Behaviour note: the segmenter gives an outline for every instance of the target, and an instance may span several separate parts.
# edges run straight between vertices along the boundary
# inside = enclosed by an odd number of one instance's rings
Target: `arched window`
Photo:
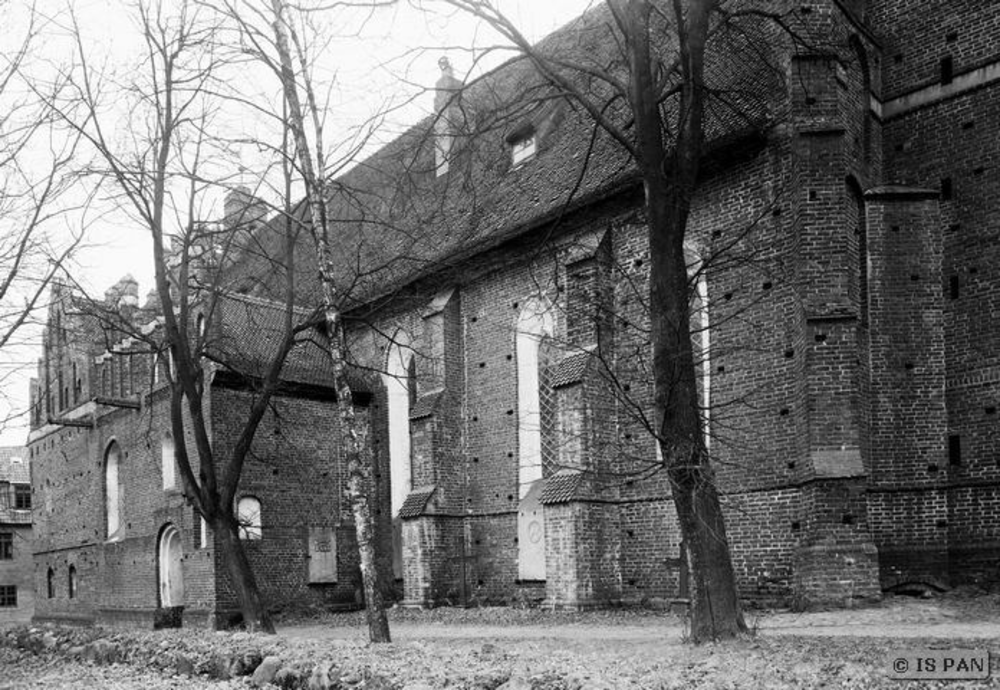
[[[122,494],[120,479],[120,469],[121,453],[118,443],[113,440],[107,449],[105,457],[105,500],[106,534],[108,539],[120,538]]]
[[[691,245],[685,243],[685,257],[690,288],[690,326],[692,337],[692,346],[699,386],[699,405],[701,410],[702,433],[706,451],[711,449],[710,417],[711,409],[711,335],[709,317],[709,295],[706,271],[699,252]],[[657,443],[658,461],[662,460],[659,447]]]
[[[409,346],[409,339],[397,334],[396,340],[389,348],[383,380],[386,387],[389,434],[391,513],[395,518],[412,486],[411,452],[409,420],[413,387],[412,367],[413,361],[413,352]]]
[[[158,553],[158,566],[160,602],[162,607],[169,607],[182,606],[184,602],[183,559],[183,548],[180,533],[173,525],[166,525],[161,532]]]
[[[871,94],[871,74],[865,48],[858,36],[851,36],[850,41],[851,47],[854,51],[860,73],[861,89],[860,99],[861,135],[861,142],[862,156],[865,163],[869,163],[871,159],[872,147],[872,117],[870,112]]]
[[[261,504],[257,498],[252,496],[244,496],[239,499],[237,506],[237,518],[239,526],[239,535],[241,539],[246,540],[253,541],[262,539]]]
[[[55,597],[55,572],[53,568],[49,567],[47,571],[47,598],[51,599]]]
[[[177,478],[174,443],[170,432],[165,432],[161,441],[161,453],[162,485],[164,490],[172,490],[177,488]]]
[[[77,570],[75,565],[70,565],[68,571],[68,597],[71,599],[76,598],[78,590]]]
[[[516,324],[515,346],[517,362],[518,435],[519,447],[519,498],[524,498],[532,484],[543,477],[543,447],[542,408],[543,396],[540,367],[543,340],[554,335],[552,308],[548,302],[540,299],[530,299],[522,310]]]

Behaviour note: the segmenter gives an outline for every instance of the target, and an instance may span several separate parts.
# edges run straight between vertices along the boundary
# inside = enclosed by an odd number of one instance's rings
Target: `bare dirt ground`
[[[582,613],[566,613],[503,609],[439,609],[431,611],[391,611],[390,615],[394,643],[444,643],[457,648],[476,648],[491,642],[507,650],[542,651],[549,648],[605,657],[627,651],[631,657],[663,658],[664,647],[684,644],[683,618],[667,613],[624,611],[602,611]],[[763,637],[853,637],[860,638],[1000,640],[1000,596],[963,597],[959,595],[932,598],[890,597],[873,607],[806,612],[774,611],[748,611],[747,623]],[[289,621],[279,627],[279,636],[294,643],[336,641],[364,644],[366,632],[361,614],[331,615],[314,622]]]
[[[93,631],[125,649],[131,639],[158,657],[181,652],[197,662],[248,645],[281,659],[283,665],[306,675],[323,664],[336,668],[341,680],[335,687],[365,690],[639,690],[778,688],[785,690],[816,687],[884,690],[902,688],[1000,688],[1000,596],[955,593],[930,599],[891,597],[871,608],[800,613],[777,611],[748,613],[747,619],[759,634],[739,641],[695,647],[684,643],[682,618],[663,612],[625,610],[567,613],[499,608],[391,611],[392,645],[367,645],[362,613],[288,617],[279,620],[279,634],[274,637],[190,630],[156,631]],[[249,677],[220,680],[171,670],[170,664],[141,664],[131,651],[130,662],[98,667],[78,658],[0,648],[0,690],[43,687],[91,690],[98,688],[249,688]],[[987,680],[909,683],[896,680],[889,671],[897,650],[932,648],[989,650],[993,659],[993,676]]]

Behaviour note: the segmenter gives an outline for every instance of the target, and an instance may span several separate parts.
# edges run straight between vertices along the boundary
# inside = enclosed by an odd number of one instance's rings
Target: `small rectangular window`
[[[10,608],[17,607],[17,587],[14,585],[0,585],[0,608]]]
[[[962,464],[961,451],[961,443],[960,436],[956,434],[948,436],[948,446],[949,464],[953,466],[959,466]]]
[[[9,532],[0,532],[0,560],[13,560],[13,533]]]
[[[953,64],[953,58],[950,56],[944,56],[940,62],[940,81],[942,85],[952,84],[954,71]]]
[[[31,495],[31,487],[27,484],[16,484],[14,487],[14,508],[18,510],[30,510],[32,506]]]

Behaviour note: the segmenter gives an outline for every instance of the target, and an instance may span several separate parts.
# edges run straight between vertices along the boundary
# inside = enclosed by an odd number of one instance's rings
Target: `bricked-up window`
[[[32,506],[31,493],[31,488],[29,484],[14,484],[14,508],[18,510],[30,510]]]
[[[261,503],[256,497],[250,496],[244,496],[239,499],[237,506],[237,518],[239,526],[239,537],[244,540],[253,541],[262,539]]]
[[[123,495],[120,479],[120,468],[121,454],[119,444],[113,441],[108,447],[105,456],[105,503],[106,535],[108,539],[120,538],[121,522],[121,508]]]
[[[77,570],[75,565],[70,565],[68,569],[68,597],[71,599],[76,598],[78,591],[78,583]]]
[[[391,515],[396,516],[411,488],[412,476],[409,416],[414,384],[413,369],[414,357],[408,341],[402,334],[397,334],[396,341],[389,347],[383,380],[386,387],[389,435]]]
[[[0,608],[13,608],[17,607],[17,587],[14,585],[0,585]]]
[[[849,201],[853,206],[855,229],[855,233],[857,244],[857,264],[859,319],[862,326],[868,325],[869,313],[869,288],[870,260],[867,243],[867,229],[866,212],[863,195],[860,185],[852,176],[846,180]]]
[[[540,353],[542,341],[554,335],[552,306],[546,301],[541,299],[530,299],[520,313],[516,327],[515,345],[517,361],[518,435],[519,449],[519,498],[523,499],[533,483],[543,477],[543,433],[552,433],[553,429],[543,429],[541,409],[541,368]]]
[[[47,593],[47,598],[51,599],[55,597],[55,573],[54,569],[50,567],[47,571],[47,585],[46,589]]]
[[[13,560],[13,541],[14,535],[10,532],[0,532],[0,560]]]

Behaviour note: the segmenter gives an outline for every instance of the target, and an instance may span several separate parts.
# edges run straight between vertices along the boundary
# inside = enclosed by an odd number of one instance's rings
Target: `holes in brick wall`
[[[949,291],[950,299],[954,300],[959,298],[960,294],[960,288],[959,277],[956,275],[954,275],[949,278]]]
[[[816,97],[808,96],[804,99],[805,105],[815,105],[817,101]],[[812,196],[814,192],[810,192],[810,199],[815,198]]]
[[[948,525],[947,520],[943,519],[940,519],[935,522],[937,528],[942,529],[947,527]]]
[[[481,579],[480,579],[478,580],[477,581],[477,585],[480,586],[485,586],[485,581]]]
[[[634,530],[630,529],[629,528],[626,532],[627,536],[631,538],[635,536],[635,534]]]
[[[990,415],[995,415],[997,411],[997,407],[992,405],[988,406],[987,405],[984,409],[985,414]]]
[[[509,409],[506,411],[506,415],[509,416],[513,416],[514,412],[514,410],[513,409]]]
[[[791,531],[796,532],[800,530],[801,528],[801,523],[798,521],[793,521],[791,524]]]
[[[786,359],[790,359],[794,357],[795,351],[794,353],[794,349],[789,349],[784,352],[784,356]]]
[[[938,472],[939,468],[937,464],[933,463],[927,465],[927,472],[931,474],[934,474]]]
[[[908,362],[904,364],[904,369],[908,371],[912,371],[915,367],[915,364],[911,362]]]
[[[640,268],[644,265],[642,264],[644,263],[642,259],[635,259],[632,265],[636,268]]]
[[[896,54],[893,56],[893,60],[895,64],[900,64],[902,63],[904,58],[903,54]]]
[[[817,200],[818,196],[818,192],[816,190],[810,189],[808,193],[808,197],[810,201],[813,201]]]
[[[723,297],[726,301],[730,301],[733,297],[733,293],[731,292],[726,292]]]
[[[978,271],[977,267],[973,266],[969,267],[968,271],[970,275],[974,275],[978,273]]]
[[[770,290],[773,286],[773,283],[770,281],[765,281],[762,285],[762,289],[766,291],[766,290]]]
[[[978,166],[980,167],[976,167],[973,171],[973,174],[977,176],[982,175],[985,171],[985,167],[981,166]]]
[[[949,224],[948,229],[951,232],[956,232],[961,229],[959,228],[962,226],[958,223]]]
[[[957,40],[959,35],[957,31],[952,31],[947,33],[945,37],[946,42],[951,43]]]
[[[473,423],[478,421],[478,416],[474,415],[472,418]]]
[[[974,128],[975,126],[975,122],[974,120],[970,120],[965,122],[961,125],[961,126],[963,130],[970,130]]]
[[[478,365],[479,369],[480,367],[481,369],[486,367],[486,362],[479,362]]]
[[[812,6],[804,5],[800,7],[800,13],[804,15],[812,14],[813,10]]]
[[[814,335],[814,337],[815,342],[822,343],[827,340],[827,334],[823,333],[818,333]]]
[[[782,208],[779,206],[772,209],[772,216],[777,217],[781,216],[783,212]]]
[[[518,309],[519,307],[519,302],[515,302],[517,301],[513,302],[512,307],[514,309]]]
[[[473,500],[471,497],[469,497],[466,499],[468,504],[471,504]]]
[[[473,315],[470,319],[471,323],[475,323],[478,321],[478,317],[474,316]]]
[[[952,56],[948,55],[940,59],[940,82],[943,86],[952,83],[954,74],[954,65]]]
[[[718,229],[716,229],[712,231],[712,237],[716,239],[720,238],[723,235],[722,230]]]
[[[894,225],[890,227],[890,228],[892,232],[897,233],[900,231],[900,226],[896,225]]]
[[[843,514],[841,522],[845,525],[853,525],[855,521],[854,515],[850,514]]]
[[[279,469],[277,468],[273,468],[272,471],[272,475],[274,476],[278,476],[279,474]]]
[[[509,361],[510,361],[513,359],[513,355],[511,354],[507,354],[506,356],[506,360]]]
[[[793,459],[793,461],[788,461],[787,464],[787,468],[790,470],[794,470],[796,467],[796,463]]]
[[[910,280],[914,282],[916,282],[920,280],[920,278],[919,274],[911,274],[910,276]]]
[[[903,152],[905,149],[905,145],[902,143],[899,143],[895,144],[894,149],[897,152]]]
[[[941,199],[945,201],[951,200],[953,197],[953,185],[951,177],[945,177],[940,179],[940,191]]]
[[[958,434],[948,434],[948,464],[954,467],[959,467],[962,463],[962,437]]]
[[[725,371],[725,366],[723,365],[719,365],[717,368],[717,373],[724,373]]]
[[[518,537],[514,537],[513,540],[513,542],[515,545],[519,543],[519,539]]]
[[[514,498],[513,494],[508,494],[507,499],[510,503],[511,502],[515,499]]]
[[[479,457],[473,457],[472,460],[473,463],[478,463],[479,461]]]
[[[478,546],[479,544],[480,546],[481,542],[479,539],[475,539],[477,540],[474,540],[474,544]]]
[[[631,390],[630,384],[627,383],[623,385],[623,391],[628,392]]]
[[[508,452],[507,455],[508,458],[512,458],[514,457],[514,453],[512,452]]]
[[[779,412],[780,417],[781,416],[788,416],[790,412],[789,408],[785,407],[787,408],[782,408]]]

